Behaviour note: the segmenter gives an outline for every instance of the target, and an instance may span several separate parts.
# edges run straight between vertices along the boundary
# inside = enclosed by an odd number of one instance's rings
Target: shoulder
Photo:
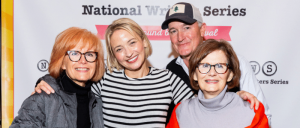
[[[50,88],[52,88],[56,91],[61,89],[60,88],[58,84],[57,79],[56,79],[48,74],[44,76],[43,75],[42,80],[43,80],[48,84],[52,87]]]
[[[104,75],[104,78],[116,76],[117,77],[124,77],[123,73],[124,75],[123,71],[124,73],[123,69],[118,70],[115,68],[114,67],[112,71],[110,71],[107,69]]]
[[[44,92],[40,92],[42,93],[36,93],[32,95],[26,99],[25,100],[22,105],[22,107],[29,109],[38,109],[34,106],[43,106],[47,104],[55,102],[59,100],[58,95],[56,93],[58,92],[54,93],[48,94]]]
[[[233,99],[231,104],[234,105],[230,107],[236,107],[244,109],[244,110],[253,111],[250,107],[251,104],[247,101],[243,100],[240,96],[233,92],[226,92],[226,96],[234,97],[231,99]]]
[[[240,66],[242,66],[249,63],[249,62],[244,56],[237,54],[238,59],[240,64]]]
[[[150,73],[148,73],[152,76],[156,75],[163,76],[171,75],[173,73],[167,69],[159,69],[154,67],[150,67]]]
[[[166,72],[171,72],[167,69],[159,69],[155,67],[149,67],[152,69],[150,69],[152,73]]]
[[[180,102],[180,103],[177,108],[176,111],[176,113],[181,114],[179,113],[186,114],[188,113],[186,111],[190,110],[194,110],[189,108],[194,107],[195,107],[197,102],[198,102],[198,101],[197,97],[192,97],[194,98],[183,100],[185,101]]]
[[[176,61],[178,58],[179,57],[175,58],[170,62],[168,63],[166,67],[167,69],[171,69],[179,65],[176,64]]]
[[[242,75],[242,76],[248,73],[253,73],[253,70],[251,66],[249,61],[244,57],[240,55],[237,55],[239,62],[240,68]]]

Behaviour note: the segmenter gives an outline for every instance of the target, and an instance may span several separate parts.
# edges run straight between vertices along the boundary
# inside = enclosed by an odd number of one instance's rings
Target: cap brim
[[[196,22],[197,20],[191,18],[187,16],[173,16],[169,18],[163,22],[161,27],[163,30],[168,28],[168,24],[173,21],[179,21],[183,22],[187,24],[192,24]]]

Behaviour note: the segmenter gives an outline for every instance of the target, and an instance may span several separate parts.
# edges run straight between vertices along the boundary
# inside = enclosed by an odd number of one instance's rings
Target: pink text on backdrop
[[[205,39],[223,39],[227,41],[231,41],[231,39],[229,33],[231,29],[231,26],[207,26],[206,28],[205,35]],[[149,40],[170,40],[169,34],[167,30],[162,30],[160,26],[141,26],[147,36],[148,36]],[[101,39],[105,39],[104,34],[105,36],[105,32],[108,26],[109,25],[96,25],[96,28],[98,32],[97,34],[100,38]]]

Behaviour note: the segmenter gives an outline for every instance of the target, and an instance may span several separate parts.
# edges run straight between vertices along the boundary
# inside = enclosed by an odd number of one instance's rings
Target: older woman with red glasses
[[[208,128],[240,128],[244,127],[251,128],[268,128],[268,120],[264,112],[264,106],[260,103],[258,110],[249,109],[250,103],[241,99],[236,93],[226,92],[230,89],[239,86],[240,72],[238,59],[233,49],[229,43],[223,40],[219,41],[211,39],[198,46],[192,55],[189,62],[190,71],[190,78],[191,84],[194,89],[199,90],[197,98],[190,99],[182,102],[176,106],[173,112],[169,123],[167,127],[170,128],[196,128],[201,127]]]
[[[102,46],[100,41],[96,35],[85,29],[73,27],[62,31],[56,38],[51,55],[49,67],[49,72],[52,77],[48,77],[49,85],[57,92],[49,95],[44,92],[39,94],[37,93],[31,96],[24,101],[21,108],[18,113],[18,116],[14,119],[10,128],[17,128],[21,127],[32,128],[39,128],[43,127],[52,128],[56,127],[65,128],[100,128],[104,127],[103,121],[102,102],[101,98],[97,98],[91,91],[92,83],[100,80],[104,73],[105,69]]]

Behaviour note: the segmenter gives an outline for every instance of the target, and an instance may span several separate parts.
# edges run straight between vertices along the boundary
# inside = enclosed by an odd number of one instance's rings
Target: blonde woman
[[[146,58],[151,55],[152,51],[151,45],[147,37],[139,25],[131,19],[126,18],[123,18],[116,20],[107,28],[105,38],[106,36],[106,46],[108,54],[107,61],[107,70],[102,79],[98,83],[93,85],[92,90],[95,94],[102,98],[103,102],[103,114],[105,127],[165,127],[167,112],[170,103],[173,102],[176,104],[182,101],[193,97],[193,93],[182,80],[170,71],[146,66]],[[44,86],[40,87],[44,82],[38,85],[38,88],[49,88]],[[44,76],[43,80],[48,83],[48,82],[45,78],[49,76]]]
[[[193,97],[193,93],[184,81],[173,73],[168,70],[159,69],[152,67],[148,67],[146,64],[147,57],[151,55],[152,49],[150,42],[144,32],[138,24],[132,20],[127,18],[116,19],[107,29],[105,35],[107,54],[107,70],[102,79],[98,83],[93,85],[92,90],[95,94],[102,97],[103,103],[103,109],[104,125],[107,127],[165,127],[166,120],[170,103],[173,102],[176,104],[182,101]],[[43,81],[36,87],[36,91],[41,92],[40,88],[50,94],[50,87]]]

